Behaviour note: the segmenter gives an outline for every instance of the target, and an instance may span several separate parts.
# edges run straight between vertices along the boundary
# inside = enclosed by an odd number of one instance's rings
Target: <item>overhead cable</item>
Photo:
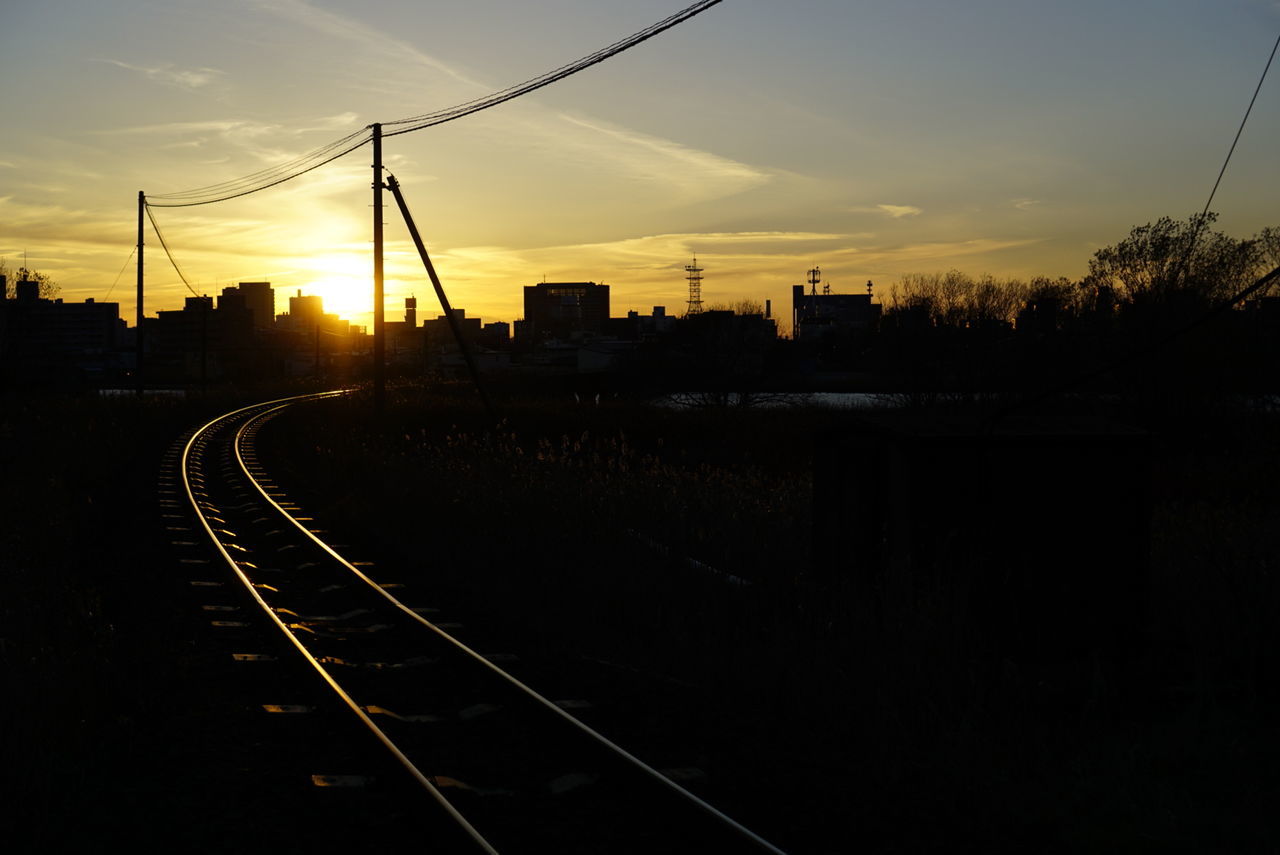
[[[1201,215],[1202,221],[1208,211],[1244,129],[1262,86],[1280,45],[1280,36],[1278,36],[1270,54],[1269,58],[1261,74],[1252,97],[1233,140]]]
[[[387,137],[407,133],[458,119],[500,104],[556,82],[610,58],[671,28],[718,4],[722,0],[702,0],[636,33],[571,63],[534,78],[483,97],[435,112],[383,123],[384,128],[403,125],[408,126],[383,134]]]
[[[136,244],[132,249],[128,257],[122,266],[111,286],[103,298],[104,303],[109,298],[124,272],[135,255],[137,250]]]
[[[574,62],[486,96],[433,112],[382,123],[384,128],[393,127],[398,129],[383,133],[383,137],[403,134],[452,121],[498,105],[568,77],[614,56],[659,34],[718,4],[722,0],[700,0],[680,11],[650,26]],[[365,145],[372,139],[371,125],[298,157],[240,178],[182,192],[148,196],[148,205],[156,207],[184,207],[216,203],[258,192],[296,178],[342,157]]]
[[[156,207],[184,207],[208,204],[224,201],[264,190],[305,174],[329,163],[363,146],[372,138],[369,128],[363,128],[358,131],[296,158],[238,179],[178,193],[148,196],[148,205]]]
[[[995,415],[988,424],[988,429],[993,428],[995,423],[1014,412],[1080,387],[1089,382],[1118,370],[1128,364],[1151,355],[1162,350],[1176,340],[1232,309],[1251,296],[1274,287],[1280,280],[1280,267],[1276,267],[1237,293],[1209,308],[1200,315],[1156,341],[1138,350],[1110,360],[1097,368],[1075,375],[1027,399],[1004,408]],[[1229,164],[1272,63],[1280,46],[1280,36],[1278,36],[1263,70],[1200,216],[1194,217],[1194,226],[1191,237],[1174,270],[1171,281],[1176,283],[1189,262],[1204,226],[1210,222],[1209,209]]]
[[[188,281],[170,251],[159,227],[151,211],[149,204],[145,204],[146,212],[161,245],[179,277],[193,296],[200,296]]]

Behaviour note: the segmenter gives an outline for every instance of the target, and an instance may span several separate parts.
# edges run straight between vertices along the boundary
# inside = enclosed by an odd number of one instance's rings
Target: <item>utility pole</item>
[[[144,308],[144,263],[143,259],[144,241],[143,225],[145,202],[145,194],[141,189],[138,193],[137,231],[137,280],[136,289],[135,372],[137,395],[141,396],[144,390],[143,373],[144,351],[143,330]]]
[[[383,181],[382,144],[382,128],[380,123],[373,123],[372,128],[373,158],[373,214],[374,266],[374,350],[373,361],[375,409],[379,416],[385,412],[385,337],[384,314],[383,247],[382,198]]]

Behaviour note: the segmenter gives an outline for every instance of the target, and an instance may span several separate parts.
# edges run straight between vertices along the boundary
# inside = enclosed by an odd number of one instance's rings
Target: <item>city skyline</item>
[[[617,312],[684,309],[684,267],[695,253],[706,272],[702,299],[708,304],[749,299],[781,301],[816,263],[837,293],[858,293],[869,278],[885,288],[902,274],[955,268],[1000,276],[1081,276],[1092,251],[1163,215],[1184,217],[1202,207],[1274,41],[1280,10],[1276,2],[1076,4],[985,2],[969,5],[816,2],[795,10],[728,0],[665,34],[546,90],[462,121],[387,141],[386,164],[401,182],[453,303],[489,320],[520,318],[520,287],[545,280],[610,283]],[[123,0],[108,7],[74,0],[55,9],[31,5],[11,10],[1,39],[4,101],[13,128],[0,155],[0,256],[54,276],[65,300],[112,299],[132,323],[136,194],[176,192],[242,176],[313,149],[358,128],[479,97],[587,54],[678,10],[683,3],[562,0],[535,8],[505,0],[418,8],[393,0],[364,4],[247,0],[216,7]],[[283,293],[300,288],[355,324],[369,324],[371,296],[368,147],[281,187],[212,206],[154,211],[171,248],[198,291],[212,295],[239,281],[270,281]],[[1221,230],[1242,237],[1274,223],[1268,201],[1280,171],[1269,142],[1280,128],[1280,88],[1265,85],[1214,204]],[[431,290],[393,205],[387,211],[387,317],[412,293],[432,312]],[[147,313],[177,308],[188,294],[147,229]]]

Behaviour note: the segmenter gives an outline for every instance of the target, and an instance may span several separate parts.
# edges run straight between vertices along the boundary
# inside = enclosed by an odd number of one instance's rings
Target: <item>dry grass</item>
[[[457,400],[404,396],[379,425],[363,400],[326,404],[323,418],[289,415],[277,425],[289,446],[263,449],[269,467],[325,524],[374,549],[381,560],[417,569],[443,592],[500,604],[504,615],[549,641],[692,685],[709,714],[722,715],[720,741],[745,746],[753,770],[742,786],[788,793],[795,851],[1266,851],[1275,840],[1273,801],[1279,795],[1278,656],[1280,456],[1270,416],[1226,418],[1197,433],[1180,428],[1157,448],[1153,490],[1152,595],[1147,653],[1119,669],[1082,661],[1041,668],[972,658],[958,593],[943,584],[917,591],[878,612],[839,584],[818,594],[809,577],[810,437],[836,417],[820,410],[670,412],[618,404],[586,406],[509,402],[502,426]],[[193,841],[200,808],[169,791],[146,754],[191,719],[155,715],[173,702],[192,657],[184,618],[154,550],[151,493],[159,452],[208,404],[48,401],[6,407],[0,426],[6,479],[0,534],[0,656],[11,698],[1,730],[7,808],[49,831],[81,809],[93,825],[71,838],[88,842],[103,828],[125,840],[140,812],[170,806],[169,829]]]

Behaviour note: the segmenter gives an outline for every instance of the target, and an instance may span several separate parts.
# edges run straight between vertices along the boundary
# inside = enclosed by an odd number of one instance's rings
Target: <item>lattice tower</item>
[[[703,268],[699,267],[695,256],[692,264],[685,266],[689,288],[689,293],[687,315],[694,315],[702,312],[701,287]]]

